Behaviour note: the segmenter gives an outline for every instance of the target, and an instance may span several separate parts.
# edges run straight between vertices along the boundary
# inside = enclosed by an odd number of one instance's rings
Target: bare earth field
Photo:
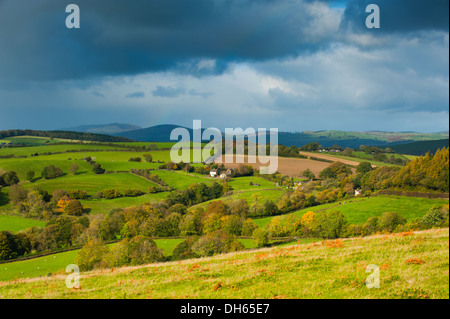
[[[301,176],[301,173],[308,168],[309,168],[317,177],[322,170],[330,165],[330,163],[323,162],[306,159],[278,157],[278,170],[281,174],[286,175],[293,177],[297,177]],[[237,168],[243,163],[251,165],[254,169],[259,169],[260,166],[265,167],[271,163],[269,162],[264,163],[264,160],[271,159],[274,165],[274,158],[266,157],[261,157],[262,161],[259,161],[259,158],[256,158],[256,163],[248,163],[248,156],[239,155],[235,155],[232,163],[225,163],[224,156],[220,157],[226,168]],[[333,160],[338,160],[334,158]],[[218,161],[215,162],[219,163]]]
[[[326,160],[337,161],[353,166],[356,166],[360,164],[360,162],[343,159],[335,157],[322,154],[318,153],[305,152],[301,152],[301,154],[309,157],[313,156],[314,157],[324,159]]]

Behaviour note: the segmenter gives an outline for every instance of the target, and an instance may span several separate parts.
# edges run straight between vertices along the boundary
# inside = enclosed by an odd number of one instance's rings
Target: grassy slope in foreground
[[[64,276],[0,283],[0,297],[5,298],[214,298],[386,298],[449,298],[449,256],[448,243],[449,233],[448,229],[425,231],[405,236],[400,234],[368,237],[342,241],[342,247],[335,247],[322,243],[296,245],[220,255],[214,257],[115,269],[109,269],[82,274],[81,281],[82,288],[78,290],[66,289]],[[380,288],[368,289],[365,285],[365,279],[369,274],[365,272],[365,266],[372,264],[380,266]]]

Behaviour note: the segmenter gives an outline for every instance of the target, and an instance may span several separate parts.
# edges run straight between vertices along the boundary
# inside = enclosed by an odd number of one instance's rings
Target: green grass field
[[[116,189],[120,192],[129,189],[139,189],[146,192],[150,186],[154,186],[155,184],[145,179],[129,173],[106,174],[98,175],[91,173],[87,174],[75,175],[67,175],[63,177],[47,180],[42,179],[34,183],[28,184],[25,186],[30,188],[35,186],[39,186],[43,189],[48,191],[51,194],[54,190],[59,189],[69,190],[74,189],[85,190],[90,195],[94,195],[99,191],[107,189]]]
[[[73,143],[75,144],[51,145],[42,145],[26,147],[2,148],[0,150],[0,155],[4,155],[13,154],[16,156],[26,156],[30,157],[32,153],[33,154],[37,153],[42,154],[40,153],[55,152],[64,152],[72,150],[101,150],[105,151],[108,150],[123,149],[119,146],[112,146],[104,145],[92,144],[88,142],[84,142],[83,144]]]
[[[79,250],[72,250],[74,251],[63,252],[27,260],[0,264],[0,281],[7,281],[22,278],[27,278],[46,277],[49,273],[56,274],[60,274],[64,273],[66,266],[74,263],[74,262]],[[185,239],[178,238],[153,239],[159,248],[163,250],[165,256],[171,256],[174,248]],[[257,247],[255,243],[252,239],[238,239],[243,243],[245,248],[249,249]],[[110,247],[115,244],[109,244]]]
[[[299,244],[219,255],[213,257],[108,270],[100,270],[82,274],[80,279],[81,289],[68,289],[65,285],[66,275],[0,283],[0,298],[96,298],[100,299],[121,298],[207,298],[238,299],[243,298],[256,299],[284,298],[321,299],[449,299],[448,245],[449,235],[448,228],[417,233],[409,236],[389,235],[347,240],[334,242],[319,242],[312,244]],[[380,287],[370,289],[364,284],[369,274],[365,272],[367,265],[375,265],[379,268]]]
[[[10,231],[16,233],[22,230],[35,226],[40,227],[44,227],[46,224],[46,222],[30,219],[25,218],[17,216],[0,215],[0,231]]]
[[[342,212],[347,218],[349,223],[357,225],[365,223],[370,216],[380,216],[385,212],[396,212],[400,214],[408,220],[424,216],[432,206],[441,206],[450,202],[448,200],[440,199],[432,199],[411,197],[393,196],[376,196],[378,197],[360,198],[355,198],[338,202],[306,208],[290,214],[300,217],[304,214],[309,211],[315,212],[329,210],[337,210]],[[254,220],[261,228],[269,224],[273,217],[267,217]]]

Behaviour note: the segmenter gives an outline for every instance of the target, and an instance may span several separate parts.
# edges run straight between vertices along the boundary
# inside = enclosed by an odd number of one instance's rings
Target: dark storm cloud
[[[117,0],[76,0],[81,12],[81,29],[66,29],[65,24],[67,3],[56,0],[2,0],[0,4],[0,69],[1,79],[17,80],[44,81],[85,78],[108,75],[129,75],[175,69],[199,76],[224,71],[228,61],[261,60],[294,55],[303,50],[312,50],[327,44],[327,35],[306,36],[304,28],[312,23],[316,17],[307,10],[308,1],[272,0],[257,1],[245,0],[135,0],[131,1]],[[192,66],[192,61],[199,61],[205,57],[218,61],[213,69],[199,69]]]
[[[366,17],[370,14],[365,12],[365,9],[368,4],[375,4],[379,6],[380,10],[380,19],[381,27],[377,30],[371,29],[371,31],[375,31],[383,33],[405,33],[420,31],[427,31],[432,30],[449,32],[449,0],[435,0],[431,1],[415,0],[348,0],[341,25],[343,29],[350,27],[355,31],[368,31],[365,25]]]

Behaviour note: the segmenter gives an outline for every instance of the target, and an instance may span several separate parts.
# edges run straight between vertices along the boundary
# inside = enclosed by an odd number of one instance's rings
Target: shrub
[[[123,194],[123,196],[128,197],[135,197],[140,196],[144,194],[145,193],[140,190],[137,190],[134,189],[130,190],[125,190]]]
[[[72,199],[85,199],[89,197],[86,191],[82,190],[69,190],[68,192],[68,196]]]
[[[158,193],[163,191],[161,187],[155,186],[153,186],[153,185],[149,187],[148,192],[151,194]]]
[[[102,191],[102,198],[108,199],[112,199],[116,198],[121,197],[121,195],[119,191],[115,189],[107,189]]]
[[[143,160],[139,157],[134,157],[136,158],[129,158],[129,160],[127,161],[134,162],[140,162]]]

